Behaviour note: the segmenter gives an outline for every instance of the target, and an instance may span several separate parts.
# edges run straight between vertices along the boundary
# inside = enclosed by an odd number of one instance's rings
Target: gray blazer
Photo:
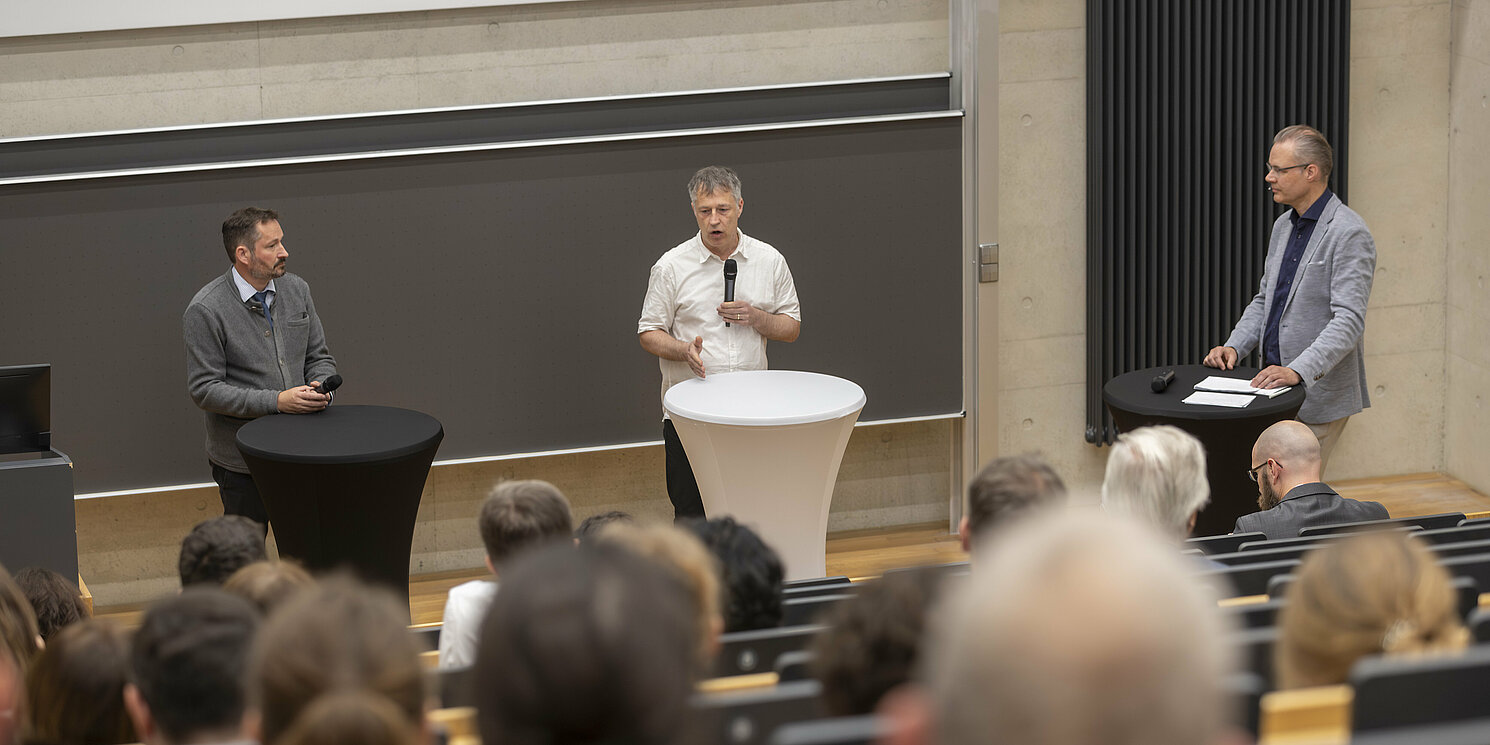
[[[262,314],[251,311],[241,300],[230,269],[197,292],[183,315],[188,391],[194,403],[205,411],[208,460],[228,470],[244,473],[249,471],[236,445],[236,432],[248,420],[276,412],[278,392],[314,381],[323,381],[337,371],[306,281],[289,272],[275,280],[276,294],[270,311],[274,321],[273,330]]]
[[[1297,538],[1301,529],[1309,527],[1389,518],[1388,510],[1378,502],[1353,500],[1341,497],[1333,489],[1322,483],[1315,482],[1294,487],[1271,509],[1242,516],[1236,522],[1233,533],[1262,532],[1270,540],[1284,538]]]
[[[1297,418],[1308,423],[1327,423],[1359,412],[1370,404],[1365,376],[1363,340],[1366,309],[1374,275],[1376,256],[1374,241],[1361,217],[1332,195],[1325,207],[1299,263],[1280,322],[1279,345],[1283,364],[1301,375],[1307,395]],[[1279,217],[1273,227],[1259,291],[1244,311],[1226,343],[1244,357],[1261,346],[1279,272],[1291,230],[1290,210]]]

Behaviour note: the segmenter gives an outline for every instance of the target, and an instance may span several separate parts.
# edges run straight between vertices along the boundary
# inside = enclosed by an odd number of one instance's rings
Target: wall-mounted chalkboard
[[[218,234],[222,218],[241,205],[269,206],[281,211],[291,270],[309,281],[345,382],[337,402],[395,405],[430,412],[446,426],[440,459],[596,446],[658,439],[660,426],[657,365],[635,341],[636,319],[652,262],[695,231],[684,188],[693,169],[711,163],[731,164],[743,177],[746,205],[740,227],[784,252],[797,280],[804,320],[799,342],[769,347],[773,367],[823,371],[857,381],[869,395],[864,420],[956,413],[962,405],[961,119],[947,118],[625,141],[0,186],[0,364],[52,363],[54,446],[73,457],[80,494],[209,481],[201,414],[186,395],[180,316],[194,291],[228,267]]]

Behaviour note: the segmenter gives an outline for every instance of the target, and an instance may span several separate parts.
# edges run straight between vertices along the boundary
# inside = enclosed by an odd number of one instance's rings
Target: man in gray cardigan
[[[1275,135],[1265,178],[1276,202],[1293,208],[1274,221],[1259,292],[1250,302],[1225,344],[1212,349],[1202,361],[1209,366],[1232,370],[1241,356],[1260,349],[1264,369],[1250,382],[1261,389],[1304,384],[1307,395],[1297,417],[1313,431],[1322,448],[1322,462],[1326,464],[1348,417],[1370,405],[1363,363],[1364,322],[1376,261],[1375,244],[1363,220],[1327,188],[1334,152],[1322,134],[1311,127],[1294,124]]]
[[[207,452],[226,514],[244,515],[268,527],[268,514],[236,444],[236,432],[246,421],[272,413],[300,414],[324,410],[331,399],[314,388],[336,372],[306,281],[285,271],[287,256],[277,212],[252,206],[231,214],[222,225],[224,246],[232,266],[226,273],[210,282],[195,295],[183,316],[189,394],[196,405],[205,411]]]

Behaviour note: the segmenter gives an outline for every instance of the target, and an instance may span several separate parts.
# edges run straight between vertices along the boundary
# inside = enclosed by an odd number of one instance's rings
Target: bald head
[[[1319,442],[1307,425],[1295,420],[1284,420],[1276,423],[1264,430],[1254,445],[1252,463],[1256,465],[1271,459],[1282,465],[1290,477],[1284,480],[1289,484],[1288,488],[1299,484],[1316,482],[1320,479],[1321,461],[1321,451]]]

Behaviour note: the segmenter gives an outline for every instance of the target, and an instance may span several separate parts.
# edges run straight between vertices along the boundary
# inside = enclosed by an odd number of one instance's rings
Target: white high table
[[[823,374],[795,371],[764,370],[716,374],[679,383],[666,392],[663,403],[686,451],[700,490],[706,513],[711,517],[729,515],[755,529],[782,556],[787,580],[825,576],[826,529],[833,490],[849,437],[866,400],[863,389],[853,382]]]

